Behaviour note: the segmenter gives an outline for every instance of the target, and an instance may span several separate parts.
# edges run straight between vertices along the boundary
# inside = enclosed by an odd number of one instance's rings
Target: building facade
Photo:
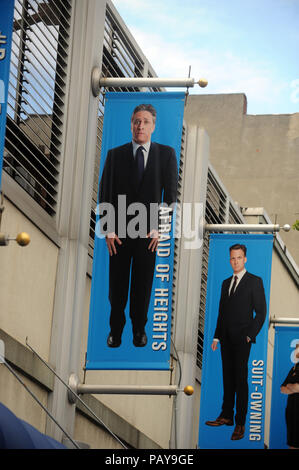
[[[102,130],[106,89],[101,89],[98,97],[92,96],[91,75],[93,67],[100,66],[103,76],[126,77],[153,77],[155,73],[110,0],[75,0],[38,2],[34,0],[16,0],[6,135],[2,182],[3,208],[1,231],[12,235],[24,231],[30,233],[31,241],[25,249],[13,243],[1,248],[0,301],[0,338],[5,344],[5,357],[51,414],[80,445],[92,448],[196,448],[197,442],[209,241],[207,232],[200,250],[187,250],[177,239],[175,249],[171,367],[169,371],[87,371],[85,367],[96,208]],[[190,120],[188,103],[185,115],[179,173],[179,202],[202,202],[206,223],[271,222],[266,212],[255,206],[264,206],[269,210],[262,197],[236,197],[237,188],[232,186],[233,200],[229,181],[214,166],[214,146],[220,146],[224,135],[208,132],[202,118]],[[289,317],[296,315],[298,300],[298,267],[286,248],[288,238],[277,235],[273,257],[272,284],[270,314]],[[40,430],[71,446],[64,433],[32,398],[2,363],[0,369],[0,400],[16,414]],[[120,385],[192,385],[195,391],[191,398],[181,393],[174,397],[162,396],[85,395],[81,397],[88,407],[80,402],[70,403],[66,386],[59,378],[68,383],[71,374],[77,374],[80,383]],[[271,355],[273,340],[269,334],[269,379],[271,383]],[[113,91],[133,91],[138,93],[139,89],[117,89]],[[283,284],[283,294],[278,294],[277,286]],[[44,361],[55,371],[56,375],[45,365]],[[280,223],[291,222],[281,217]],[[242,201],[243,210],[235,201]]]
[[[187,123],[199,125],[206,129],[210,139],[210,160],[235,201],[242,207],[263,206],[273,221],[282,225],[287,223],[292,225],[298,218],[299,166],[298,160],[299,142],[299,113],[280,115],[247,115],[247,100],[245,94],[210,95],[191,95],[188,100],[185,115]],[[293,230],[287,233],[281,233],[282,238],[286,243],[297,265],[299,261],[299,253],[298,232]]]

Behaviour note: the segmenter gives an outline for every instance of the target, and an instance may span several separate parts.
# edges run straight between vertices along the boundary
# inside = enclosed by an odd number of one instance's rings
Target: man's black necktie
[[[137,170],[138,182],[138,186],[140,183],[143,175],[144,169],[144,157],[143,152],[144,148],[141,146],[139,146],[136,152],[136,157],[135,155],[136,160]]]
[[[236,288],[236,286],[238,278],[237,276],[234,276],[234,281],[231,289],[230,292],[229,296],[232,296],[233,295]]]

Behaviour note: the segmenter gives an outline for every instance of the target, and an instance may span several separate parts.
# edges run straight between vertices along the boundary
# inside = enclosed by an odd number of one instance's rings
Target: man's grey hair
[[[140,111],[147,111],[151,113],[152,114],[154,123],[155,123],[156,119],[156,117],[157,113],[155,108],[150,104],[140,104],[134,109],[131,120],[132,120],[135,114]]]

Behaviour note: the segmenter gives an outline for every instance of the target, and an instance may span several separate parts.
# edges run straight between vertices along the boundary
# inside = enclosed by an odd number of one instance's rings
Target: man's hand
[[[214,352],[216,350],[218,345],[218,341],[214,340],[213,341],[211,347]]]
[[[280,387],[280,391],[281,393],[289,395],[289,394],[298,393],[299,389],[299,384],[295,383],[297,384],[290,384],[284,385]]]
[[[114,232],[112,233],[107,233],[109,234],[105,237],[107,246],[109,253],[110,256],[114,255],[112,254],[117,254],[116,246],[115,241],[118,245],[122,245],[122,243],[121,241],[115,233]]]
[[[149,244],[148,249],[152,251],[153,252],[157,250],[157,248],[159,240],[159,234],[157,230],[153,229],[147,236],[147,238],[151,238],[151,240]]]

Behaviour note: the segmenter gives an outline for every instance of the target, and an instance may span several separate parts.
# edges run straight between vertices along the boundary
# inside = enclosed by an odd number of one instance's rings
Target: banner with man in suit
[[[106,93],[97,214],[91,294],[89,332],[86,369],[168,369],[170,356],[172,279],[174,248],[174,222],[177,191],[185,93],[128,93]]]
[[[199,447],[205,449],[232,449],[249,448],[256,449],[264,447],[264,410],[266,383],[266,369],[269,302],[273,241],[273,235],[260,235],[210,234],[208,279],[204,336],[203,367],[202,373],[199,436]]]
[[[299,421],[298,417],[299,405],[299,374],[298,370],[299,366],[299,359],[298,355],[299,349],[299,326],[275,326],[275,336],[273,362],[272,389],[270,424],[270,441],[269,445],[270,449],[287,449],[291,447],[299,448]],[[292,390],[292,383],[296,385],[294,390]],[[283,386],[286,382],[287,387]]]
[[[6,121],[7,103],[9,80],[10,61],[13,25],[14,5],[14,0],[0,0],[0,190],[1,188],[2,167],[4,146],[5,139]]]

